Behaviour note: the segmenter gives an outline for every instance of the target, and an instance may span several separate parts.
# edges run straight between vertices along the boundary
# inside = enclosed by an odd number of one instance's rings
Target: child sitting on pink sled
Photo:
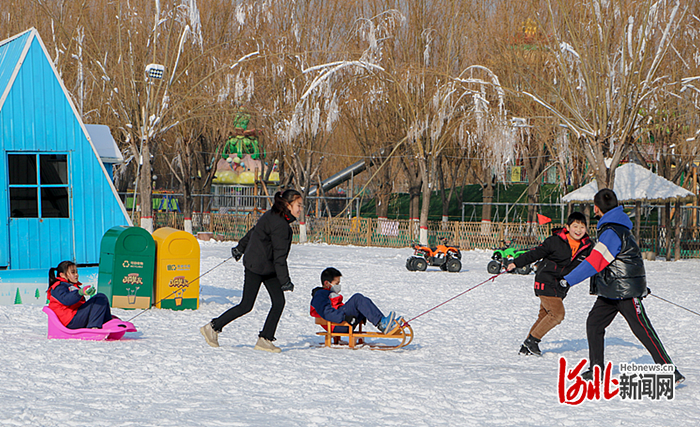
[[[78,280],[79,277],[76,264],[71,261],[63,261],[55,268],[49,269],[49,286],[47,290],[47,296],[49,300],[49,307],[56,315],[62,324],[69,329],[91,328],[96,329],[102,328],[103,324],[112,319],[108,297],[101,293],[96,293],[96,289],[90,285],[83,287]],[[85,295],[92,297],[88,300],[85,299]]]

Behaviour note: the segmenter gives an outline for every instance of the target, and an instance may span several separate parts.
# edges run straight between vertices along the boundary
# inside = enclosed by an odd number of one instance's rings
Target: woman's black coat
[[[260,218],[256,224],[239,242],[237,248],[244,254],[243,263],[245,268],[259,275],[275,275],[281,284],[287,283],[290,279],[287,263],[287,258],[291,246],[293,233],[289,224],[297,219],[287,212],[283,216],[269,209]]]

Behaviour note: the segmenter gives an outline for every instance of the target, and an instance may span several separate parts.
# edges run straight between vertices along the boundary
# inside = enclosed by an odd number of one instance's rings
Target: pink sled
[[[69,329],[62,324],[55,313],[48,306],[44,306],[43,311],[48,315],[48,331],[47,335],[48,339],[76,339],[100,341],[103,340],[118,340],[122,338],[126,332],[136,332],[137,330],[131,322],[121,320],[115,317],[111,320],[103,324],[102,329],[91,329],[87,328],[75,329]]]

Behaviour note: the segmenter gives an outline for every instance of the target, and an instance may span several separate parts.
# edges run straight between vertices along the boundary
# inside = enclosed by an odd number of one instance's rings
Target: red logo
[[[618,395],[620,391],[619,386],[619,380],[611,377],[612,367],[611,361],[606,366],[605,371],[601,381],[601,375],[600,366],[593,366],[594,371],[593,380],[587,381],[580,376],[582,370],[588,363],[588,359],[583,359],[572,369],[567,372],[567,360],[562,356],[559,360],[558,381],[558,394],[559,402],[563,404],[578,405],[585,400],[601,400],[601,382],[603,387],[603,399],[609,400]]]

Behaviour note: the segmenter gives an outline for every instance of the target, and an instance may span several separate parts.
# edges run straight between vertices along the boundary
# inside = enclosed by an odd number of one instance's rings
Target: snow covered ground
[[[357,291],[372,298],[384,312],[392,310],[411,318],[490,277],[485,268],[491,254],[484,251],[465,252],[461,273],[447,273],[431,267],[427,272],[408,272],[403,264],[412,250],[309,245],[294,245],[289,259],[295,292],[287,295],[287,305],[276,334],[280,355],[252,350],[269,307],[269,297],[262,289],[254,311],[226,327],[220,337],[221,348],[208,347],[197,329],[240,300],[243,277],[242,264],[229,261],[202,278],[200,310],[180,312],[153,309],[133,320],[140,332],[128,334],[121,342],[98,342],[46,339],[46,316],[38,306],[1,306],[0,316],[0,425],[39,426],[390,426],[479,425],[564,426],[674,426],[697,425],[700,415],[698,344],[699,317],[656,298],[645,298],[645,306],[664,344],[688,380],[676,389],[675,401],[589,400],[577,406],[558,404],[557,369],[560,355],[572,364],[587,356],[585,318],[594,301],[585,283],[573,289],[566,300],[567,318],[546,336],[541,345],[544,354],[542,358],[518,356],[518,350],[536,316],[539,304],[532,290],[534,276],[502,275],[412,322],[416,337],[409,347],[391,352],[320,348],[315,326],[309,316],[310,289],[318,285],[321,269],[333,265],[343,273],[343,294],[347,298]],[[672,262],[646,262],[650,288],[655,294],[699,312],[700,308],[700,260]],[[619,316],[608,329],[606,357],[616,365],[622,362],[653,363],[650,357]],[[231,243],[202,242],[202,273],[229,257]],[[122,319],[129,319],[139,312],[114,310]]]

